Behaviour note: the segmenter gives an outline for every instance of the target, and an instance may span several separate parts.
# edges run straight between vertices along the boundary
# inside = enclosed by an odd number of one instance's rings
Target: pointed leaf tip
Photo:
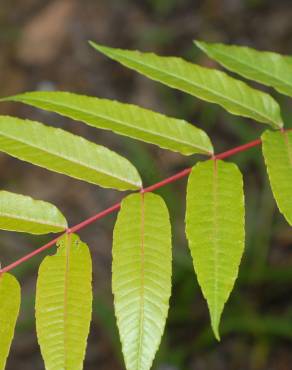
[[[219,326],[220,322],[217,323],[215,324],[216,323],[212,324],[212,328],[214,335],[215,339],[219,342],[221,341],[221,338],[219,332]]]
[[[244,248],[244,200],[242,176],[239,170],[234,164],[210,160],[205,162],[200,162],[193,167],[187,186],[186,231],[194,267],[198,281],[208,305],[211,319],[211,325],[216,339],[220,341],[219,330],[219,324],[225,304],[229,297],[235,282]]]

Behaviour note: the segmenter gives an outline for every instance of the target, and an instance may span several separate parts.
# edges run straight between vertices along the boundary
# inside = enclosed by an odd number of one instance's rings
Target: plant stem
[[[227,158],[236,154],[240,152],[242,152],[259,145],[261,144],[261,139],[258,139],[242,145],[229,150],[214,156],[214,159],[220,160]]]
[[[60,235],[46,244],[5,267],[0,270],[0,275],[13,269],[24,262],[55,245],[60,238],[65,234],[70,234],[78,231],[113,212],[120,210],[121,203],[119,202],[76,225],[72,227],[67,229],[65,233]],[[142,194],[156,190],[189,175],[192,169],[193,168],[186,168],[178,173],[148,187],[140,189],[140,193]],[[261,140],[258,139],[245,144],[213,156],[209,159],[218,160],[227,158],[232,156],[240,152],[243,152],[249,149],[261,144]]]

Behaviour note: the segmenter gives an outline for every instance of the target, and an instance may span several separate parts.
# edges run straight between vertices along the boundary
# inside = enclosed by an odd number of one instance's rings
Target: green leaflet
[[[101,46],[91,42],[92,46],[99,51],[122,64],[139,72],[154,80],[161,82],[171,87],[181,90],[204,100],[218,104],[225,108],[228,112],[242,116],[249,117],[260,122],[266,123],[274,127],[283,127],[279,104],[272,97],[267,94],[254,89],[243,82],[235,79],[220,71],[202,67],[198,65],[187,62],[181,58],[171,57],[164,57],[158,56],[152,53],[143,53],[136,51],[117,49]]]
[[[188,155],[195,153],[209,154],[213,154],[213,148],[209,138],[203,131],[183,120],[171,118],[134,105],[126,104],[114,101],[63,92],[32,92],[18,95],[4,100],[17,101],[64,115],[73,119],[82,121],[94,127],[110,130],[116,133],[157,145],[163,148],[179,152],[183,154]]]
[[[15,277],[7,273],[0,276],[0,340],[0,370],[4,370],[6,362],[9,352],[12,340],[14,335],[14,331],[17,318],[19,313],[20,303],[21,297],[20,286],[18,282]]]
[[[92,267],[90,253],[86,244],[82,243],[77,235],[70,235],[63,236],[59,241],[57,253],[53,256],[46,257],[40,266],[37,283],[36,296],[36,324],[38,340],[40,346],[46,369],[53,370],[58,370],[62,369],[71,370],[82,370],[92,312],[92,288],[91,284],[92,276]]]
[[[135,168],[126,159],[102,146],[97,145],[82,138],[60,129],[49,127],[37,122],[5,116],[0,116],[0,150],[9,154],[15,157],[50,170],[68,175],[72,177],[105,187],[115,188],[121,190],[136,189],[141,186],[141,180]]]
[[[150,193],[145,194],[133,194],[123,200],[114,231],[113,244],[112,285],[114,295],[115,311],[127,370],[148,370],[151,366],[163,333],[168,310],[171,287],[171,229],[167,207],[161,197]]]
[[[280,211],[285,217],[289,224],[292,226],[292,131],[280,132],[265,131],[262,137],[262,144],[263,153],[272,189],[277,204]]]
[[[200,162],[193,167],[188,183],[187,192],[186,231],[195,271],[204,296],[207,301],[210,313],[212,326],[215,336],[219,340],[219,324],[223,309],[234,285],[244,248],[244,200],[242,176],[236,165],[219,161],[210,160],[206,162]]]
[[[43,201],[35,200],[30,197],[5,191],[0,191],[0,229],[8,230],[12,231],[25,232],[33,234],[44,234],[52,232],[59,232],[65,230],[68,226],[66,220],[60,211],[53,205]]]
[[[228,69],[244,77],[261,83],[265,85],[274,87],[279,92],[292,97],[292,68],[291,57],[285,56],[272,52],[268,52],[260,51],[247,47],[231,45],[226,45],[218,43],[209,43],[196,41],[195,44],[210,57],[214,59]]]

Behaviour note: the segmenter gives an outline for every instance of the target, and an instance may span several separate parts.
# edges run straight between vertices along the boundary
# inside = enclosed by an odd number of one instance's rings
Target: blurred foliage
[[[56,1],[34,0],[3,0],[0,7],[1,79],[1,97],[23,91],[49,88],[73,91],[131,102],[193,122],[206,130],[214,142],[215,150],[219,152],[259,137],[263,128],[248,120],[231,116],[218,107],[195,99],[147,80],[96,54],[87,45],[88,39],[114,46],[152,50],[163,55],[179,55],[209,67],[216,66],[194,47],[192,39],[201,39],[250,45],[259,49],[268,49],[292,55],[291,0],[225,0],[219,2],[215,0],[107,0],[71,0],[75,10],[60,21],[53,11],[48,9]],[[207,308],[196,281],[184,234],[185,180],[159,190],[169,206],[174,233],[173,292],[167,328],[153,369],[162,370],[188,369],[237,370],[286,370],[291,367],[292,357],[292,232],[277,210],[268,184],[260,149],[255,148],[232,158],[244,172],[247,210],[246,223],[247,231],[245,252],[236,286],[224,313],[221,328],[223,341],[216,343],[211,332]],[[120,198],[116,192],[103,190],[39,169],[0,155],[1,188],[26,194],[55,203],[73,224],[105,208]],[[90,338],[85,369],[123,369],[122,360],[113,309],[110,278],[112,228],[115,217],[111,216],[95,224],[81,233],[81,238],[90,245],[94,260],[95,284],[94,317]],[[108,146],[126,156],[138,167],[145,184],[150,184],[193,164],[199,157],[185,158],[130,139],[95,130],[48,113],[17,105],[1,106],[1,112],[39,120],[61,127]],[[44,369],[36,343],[33,314],[36,274],[42,255],[20,266],[15,271],[23,286],[21,314],[7,369]],[[47,241],[45,237],[32,238],[1,232],[1,264],[5,265]],[[281,105],[286,126],[292,128],[292,105],[289,99],[273,93]],[[38,58],[43,46],[49,45],[54,35],[52,50],[46,51],[46,60]],[[57,22],[63,25],[55,36],[53,30],[58,28]],[[57,0],[59,5],[67,0]]]

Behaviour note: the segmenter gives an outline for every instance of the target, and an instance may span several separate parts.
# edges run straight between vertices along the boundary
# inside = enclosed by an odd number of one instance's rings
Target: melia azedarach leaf
[[[59,240],[57,253],[53,256],[47,256],[41,264],[39,269],[36,293],[36,324],[38,341],[40,346],[46,369],[55,370],[65,369],[68,370],[82,370],[83,366],[92,311],[92,266],[90,253],[87,245],[80,241],[79,236],[72,234],[66,234]]]
[[[123,353],[127,370],[149,370],[151,366],[162,336],[168,311],[169,301],[171,290],[171,227],[167,208],[162,198],[151,193],[145,194],[134,194],[127,197],[123,200],[114,230],[113,245],[112,286],[114,297],[115,312],[121,340]]]
[[[0,150],[17,158],[59,173],[65,174],[72,177],[105,187],[114,188],[120,190],[124,190],[137,189],[141,187],[141,179],[136,169],[128,160],[104,147],[93,143],[82,138],[60,129],[46,126],[38,122],[20,119],[7,116],[0,116]]]
[[[242,175],[236,165],[220,161],[209,160],[205,162],[200,162],[194,166],[188,181],[187,194],[186,227],[186,232],[197,278],[208,304],[211,318],[211,323],[215,336],[219,340],[219,324],[224,306],[231,292],[238,274],[238,270],[244,248],[244,200]]]
[[[273,193],[279,209],[282,214],[283,214],[290,225],[292,226],[292,131],[279,132],[265,131],[262,137],[262,145],[263,153]]]
[[[6,362],[9,352],[14,333],[16,321],[19,313],[20,304],[21,296],[20,290],[20,286],[18,282],[15,277],[7,273],[0,275],[0,339],[0,370],[4,370]]]
[[[102,46],[91,42],[91,45],[98,51],[128,67],[135,70],[152,79],[163,83],[169,86],[180,90],[206,101],[218,104],[224,108],[229,112],[238,115],[248,117],[260,122],[266,123],[277,129],[283,126],[279,105],[271,96],[258,90],[253,89],[245,83],[229,76],[225,73],[214,69],[205,68],[176,57],[164,57],[156,55],[152,53],[142,53],[138,51],[134,51],[118,49]]]
[[[210,57],[215,60],[226,68],[244,77],[275,88],[278,92],[292,97],[292,68],[291,57],[278,54],[273,52],[261,51],[248,47],[232,45],[226,45],[218,43],[208,43],[199,41],[195,41],[195,44]]]
[[[163,148],[189,155],[196,153],[207,154],[209,155],[213,153],[213,148],[209,138],[205,132],[181,119],[172,118],[134,105],[103,99],[65,92],[31,92],[7,98],[5,100],[21,102],[27,104],[43,109],[55,112],[70,118],[84,122],[93,127],[110,130],[116,133],[157,145]]]
[[[59,232],[65,230],[68,226],[65,218],[61,212],[53,205],[44,201],[36,200],[30,197],[5,191],[0,191],[0,229],[21,232],[26,232],[32,234],[44,234],[52,232]]]

